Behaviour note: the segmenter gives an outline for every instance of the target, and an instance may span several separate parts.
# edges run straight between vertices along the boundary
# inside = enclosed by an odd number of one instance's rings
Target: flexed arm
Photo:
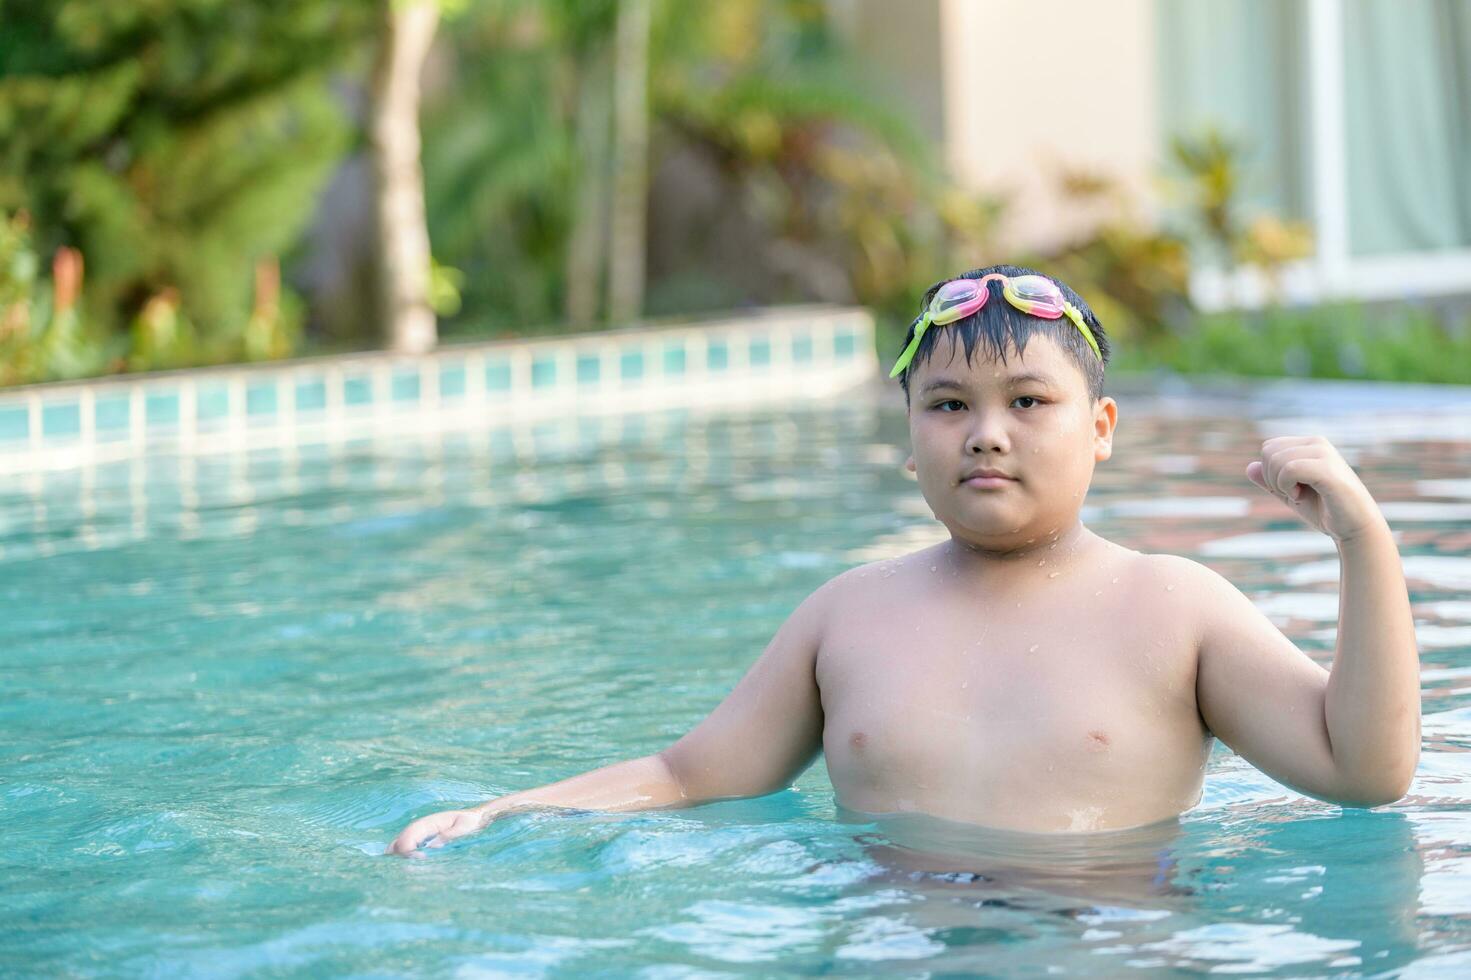
[[[1246,475],[1256,485],[1278,497],[1307,523],[1332,537],[1338,546],[1341,570],[1337,647],[1331,673],[1326,673],[1299,652],[1230,584],[1208,572],[1213,581],[1202,581],[1203,605],[1197,697],[1205,723],[1244,757],[1283,782],[1312,795],[1350,806],[1384,805],[1403,796],[1412,780],[1420,749],[1420,686],[1418,653],[1402,565],[1389,528],[1367,489],[1333,446],[1322,437],[1278,437],[1263,443],[1262,458],[1249,464]]]
[[[502,813],[542,807],[621,811],[687,806],[718,799],[764,795],[784,788],[820,753],[823,715],[814,671],[822,627],[825,586],[802,603],[776,634],[769,646],[725,700],[703,721],[673,745],[659,753],[614,764],[542,787],[500,797],[469,809],[443,811],[415,820],[388,846],[387,853],[416,854],[421,846],[440,847],[450,840],[479,831]]]

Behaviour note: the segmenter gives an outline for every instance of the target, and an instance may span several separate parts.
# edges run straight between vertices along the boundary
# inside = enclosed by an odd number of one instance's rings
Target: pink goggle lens
[[[960,279],[945,283],[936,293],[930,304],[929,311],[932,324],[941,325],[951,323],[970,315],[982,307],[988,296],[986,288],[978,280]]]

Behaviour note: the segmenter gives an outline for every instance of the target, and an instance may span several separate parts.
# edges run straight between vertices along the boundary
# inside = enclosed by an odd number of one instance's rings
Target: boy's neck
[[[1075,516],[1071,523],[1046,533],[1028,537],[1021,543],[1008,542],[994,546],[964,540],[953,535],[941,548],[956,573],[962,577],[971,576],[983,581],[1003,575],[1013,582],[1018,576],[1045,578],[1063,569],[1089,544],[1098,538]]]

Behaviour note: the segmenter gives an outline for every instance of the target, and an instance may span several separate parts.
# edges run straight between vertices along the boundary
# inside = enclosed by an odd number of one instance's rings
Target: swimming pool
[[[977,850],[1035,849],[1035,842],[839,812],[820,762],[784,794],[661,814],[521,814],[418,862],[378,856],[412,815],[542,783],[668,745],[727,693],[795,603],[838,570],[934,541],[935,524],[903,471],[903,411],[875,392],[748,414],[661,413],[208,456],[159,456],[7,480],[0,488],[0,798],[6,845],[0,877],[0,973],[79,975],[440,975],[627,976],[1043,974],[1147,967],[1251,974],[1448,976],[1471,972],[1471,430],[1471,395],[1461,390],[1292,384],[1239,390],[1151,386],[1125,391],[1117,454],[1100,472],[1084,516],[1096,530],[1134,547],[1196,555],[1230,576],[1314,656],[1329,655],[1337,607],[1333,549],[1248,485],[1239,472],[1262,435],[1311,425],[1334,438],[1382,501],[1406,556],[1422,650],[1426,749],[1410,797],[1377,812],[1343,811],[1287,792],[1222,750],[1213,757],[1203,801],[1170,833],[1157,887],[1136,894],[1070,868],[1122,865],[1159,842],[1110,834],[1051,848],[1056,881],[911,879],[882,860],[891,843],[937,836]]]

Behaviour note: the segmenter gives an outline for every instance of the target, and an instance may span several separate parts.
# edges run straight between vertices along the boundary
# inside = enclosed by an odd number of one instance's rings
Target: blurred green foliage
[[[1216,262],[1254,264],[1273,284],[1282,265],[1311,253],[1311,232],[1300,224],[1242,210],[1249,147],[1211,130],[1172,143],[1187,228],[1145,221],[1118,185],[1102,175],[1061,171],[1057,192],[1091,220],[1081,237],[1038,255],[1003,254],[995,238],[1006,200],[960,189],[884,86],[841,41],[821,0],[655,0],[649,51],[649,258],[645,313],[653,317],[811,300],[865,304],[878,314],[880,355],[896,352],[920,292],[939,277],[997,261],[1021,261],[1053,272],[1087,297],[1117,342],[1118,366],[1471,382],[1467,327],[1426,311],[1336,307],[1199,317],[1188,302],[1192,241],[1206,240]],[[355,110],[364,91],[385,0],[0,0],[0,384],[288,355],[301,346],[305,307],[285,284],[327,177],[363,145]],[[426,76],[422,121],[426,202],[434,252],[430,298],[448,337],[580,330],[606,321],[602,301],[608,194],[618,0],[440,0],[448,18]],[[327,327],[319,311],[317,344],[376,344],[369,319],[349,312]]]
[[[58,249],[49,280],[41,277],[41,262],[33,246],[29,216],[23,213],[0,217],[0,386],[54,379],[77,378],[99,373],[105,368],[110,351],[109,338],[86,329],[78,305],[82,273],[82,257],[75,249]]]
[[[995,218],[995,204],[958,191],[944,180],[928,145],[832,33],[824,4],[805,0],[729,0],[718,5],[668,0],[655,5],[649,64],[653,234],[646,313],[655,316],[813,299],[864,303],[896,313],[942,269],[983,251]],[[578,152],[584,113],[610,110],[596,99],[612,85],[611,46],[617,7],[615,0],[501,0],[471,5],[444,39],[449,85],[425,100],[424,157],[430,226],[438,259],[463,270],[493,270],[494,275],[466,275],[461,316],[446,332],[493,334],[562,329],[568,293],[596,269],[578,271],[566,261],[581,215],[579,190],[603,162]],[[734,270],[705,221],[685,214],[660,222],[658,216],[680,211],[681,175],[726,212],[722,229],[745,244],[743,270]]]
[[[79,312],[93,345],[110,356],[118,338],[134,338],[111,366],[154,367],[244,356],[244,334],[253,314],[252,271],[258,262],[290,249],[311,213],[321,185],[348,147],[353,133],[327,80],[368,37],[370,4],[318,0],[154,0],[120,3],[110,0],[0,0],[0,214],[28,213],[37,254],[50,255],[60,246],[75,247],[85,256],[87,275]],[[64,376],[71,372],[57,364],[26,375]],[[106,366],[91,358],[88,371]]]
[[[1168,369],[1182,373],[1260,376],[1284,376],[1471,384],[1471,314],[1459,318],[1428,308],[1399,304],[1376,306],[1342,303],[1298,308],[1273,308],[1255,313],[1216,313],[1196,316],[1181,330],[1141,348],[1123,348],[1113,364],[1118,371]]]

